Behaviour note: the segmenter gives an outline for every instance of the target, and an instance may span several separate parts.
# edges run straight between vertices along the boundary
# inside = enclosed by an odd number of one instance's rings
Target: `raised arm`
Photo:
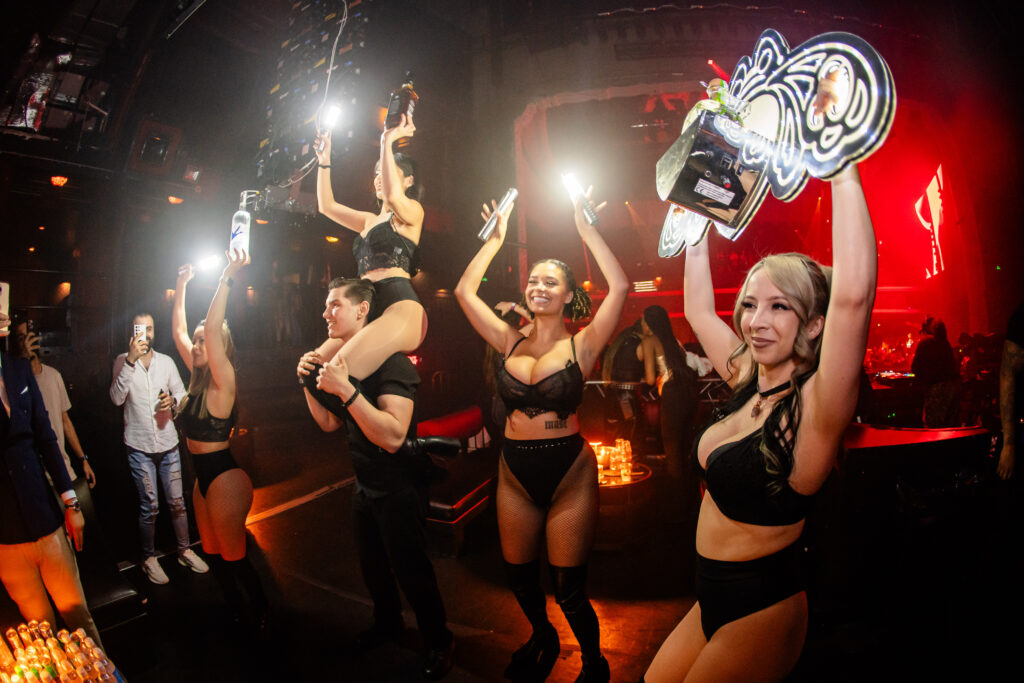
[[[323,143],[322,149],[316,152],[318,165],[317,174],[317,199],[319,212],[346,228],[355,232],[360,233],[364,230],[368,222],[376,216],[372,213],[357,210],[339,203],[334,198],[331,180],[331,135],[329,131],[320,134],[316,139],[316,144]]]
[[[822,437],[837,439],[852,417],[855,408],[875,291],[877,272],[877,253],[875,236],[856,166],[850,166],[832,181],[833,207],[833,272],[829,304],[825,318],[819,367],[806,388],[807,415],[812,425]]]
[[[584,376],[587,376],[617,327],[628,292],[629,282],[618,261],[596,228],[586,221],[582,208],[583,203],[581,199],[576,202],[574,216],[576,226],[585,246],[589,248],[601,272],[608,283],[609,288],[607,296],[594,314],[591,321],[577,336],[577,350],[581,359],[580,363]],[[604,208],[606,201],[594,208],[598,212]],[[592,188],[586,190],[586,199],[590,199]]]
[[[205,346],[209,369],[214,383],[219,389],[234,392],[235,380],[234,368],[228,358],[223,338],[220,332],[224,322],[228,296],[234,276],[251,261],[244,250],[237,249],[226,253],[228,257],[228,262],[218,283],[218,287],[211,301],[205,323]]]
[[[380,166],[383,198],[399,220],[401,225],[396,227],[408,238],[417,243],[419,242],[424,213],[422,206],[418,201],[406,196],[406,185],[403,181],[401,173],[394,160],[393,143],[399,139],[413,136],[415,129],[411,116],[403,115],[401,121],[396,127],[385,130],[381,137],[381,149]]]
[[[179,354],[189,370],[192,371],[192,351],[193,345],[187,326],[185,307],[185,294],[188,282],[194,277],[194,271],[191,264],[186,264],[179,267],[174,299],[172,315],[172,337]]]
[[[729,325],[716,314],[714,290],[711,276],[709,254],[710,233],[699,245],[687,247],[684,275],[684,315],[718,374],[732,387],[744,375],[749,363],[749,352],[745,352],[730,365],[729,358],[742,342]]]
[[[499,213],[496,227],[488,239],[471,261],[455,289],[455,295],[462,309],[472,326],[491,347],[503,354],[520,333],[504,322],[488,304],[481,299],[478,293],[480,284],[491,262],[501,248],[506,233],[509,214],[514,206],[512,201],[506,211]],[[492,210],[484,203],[481,215],[485,221],[490,217]],[[492,201],[495,211],[498,206]]]

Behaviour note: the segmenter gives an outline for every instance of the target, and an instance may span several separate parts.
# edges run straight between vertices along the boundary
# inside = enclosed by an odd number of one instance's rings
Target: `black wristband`
[[[342,403],[342,407],[346,409],[358,398],[361,393],[360,389],[357,385],[354,392],[350,398]]]
[[[325,169],[330,169],[331,167],[330,163],[326,165],[322,164],[318,164],[318,168]]]
[[[125,363],[127,365],[133,368],[135,367],[135,363],[127,360],[126,358]]]
[[[229,288],[233,287],[234,283],[233,279],[229,277],[222,277],[221,276],[220,281],[227,285]]]

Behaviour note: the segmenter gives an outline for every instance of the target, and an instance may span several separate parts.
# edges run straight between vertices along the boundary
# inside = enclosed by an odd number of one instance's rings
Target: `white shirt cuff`
[[[65,504],[67,504],[77,499],[77,495],[73,489],[68,489],[70,490],[65,491],[60,494],[62,499]]]

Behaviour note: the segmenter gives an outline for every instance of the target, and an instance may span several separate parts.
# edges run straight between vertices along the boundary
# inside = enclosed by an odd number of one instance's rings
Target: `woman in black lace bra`
[[[185,311],[185,290],[194,273],[191,265],[181,266],[177,280],[172,321],[172,334],[179,353],[191,373],[188,394],[176,411],[176,422],[185,437],[196,475],[193,497],[195,516],[204,552],[209,556],[209,564],[233,612],[238,615],[241,603],[238,583],[248,592],[256,624],[262,628],[266,625],[267,602],[258,574],[246,555],[246,534],[245,521],[253,500],[253,487],[249,476],[236,464],[229,447],[229,438],[237,417],[233,341],[224,316],[233,278],[250,260],[243,250],[228,254],[229,263],[224,270],[206,316],[189,337]]]
[[[833,269],[826,268],[801,253],[766,256],[749,271],[735,303],[732,329],[717,316],[710,270],[708,240],[687,249],[684,280],[685,315],[715,368],[734,390],[726,415],[697,438],[696,460],[707,484],[696,529],[697,602],[663,644],[645,675],[645,682],[782,680],[797,663],[807,634],[808,610],[798,543],[812,499],[832,469],[843,432],[853,416],[875,290],[877,266],[875,237],[856,166],[851,166],[831,179],[833,205],[832,236]],[[819,104],[827,103],[828,89],[819,90]]]
[[[316,154],[318,159],[317,194],[319,211],[344,227],[358,233],[353,246],[358,268],[358,276],[374,281],[376,290],[368,324],[344,345],[339,340],[327,340],[316,351],[321,362],[328,362],[337,355],[345,359],[352,378],[363,379],[375,371],[389,357],[396,352],[411,353],[423,342],[427,327],[426,314],[411,284],[411,278],[418,270],[418,249],[424,214],[420,200],[424,188],[416,179],[415,164],[408,156],[393,153],[392,146],[396,140],[413,136],[415,129],[411,116],[403,115],[400,124],[384,131],[381,137],[381,155],[375,170],[374,187],[380,207],[377,213],[356,210],[335,201],[330,178],[331,139],[328,131],[316,139],[324,145]]]
[[[479,284],[504,240],[510,208],[500,215],[497,228],[470,263],[454,292],[473,327],[503,358],[496,377],[498,393],[506,405],[505,441],[499,471],[497,503],[500,540],[510,586],[532,626],[532,636],[514,655],[504,674],[514,680],[543,680],[554,665],[560,647],[558,634],[548,619],[545,598],[539,582],[539,556],[545,544],[557,601],[580,645],[584,664],[577,681],[609,681],[609,665],[601,654],[598,621],[585,592],[586,569],[597,520],[598,491],[596,458],[580,435],[576,412],[582,399],[583,382],[616,327],[627,295],[628,280],[608,246],[576,206],[575,225],[609,284],[608,296],[589,324],[573,336],[566,327],[565,317],[578,320],[590,315],[590,297],[577,285],[567,265],[554,259],[540,261],[531,268],[525,292],[526,305],[535,318],[528,337],[505,322],[477,295]],[[483,218],[491,214],[485,204]]]

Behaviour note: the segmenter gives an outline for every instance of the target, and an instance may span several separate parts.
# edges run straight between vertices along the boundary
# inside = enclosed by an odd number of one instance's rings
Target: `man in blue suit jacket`
[[[41,395],[28,362],[0,351],[0,512],[0,579],[25,619],[55,622],[47,592],[70,628],[82,627],[99,644],[99,635],[87,607],[74,555],[68,542],[69,535],[77,550],[82,549],[84,519],[49,421]],[[44,472],[44,465],[64,503],[63,514]],[[0,312],[0,338],[8,335],[9,316]]]

